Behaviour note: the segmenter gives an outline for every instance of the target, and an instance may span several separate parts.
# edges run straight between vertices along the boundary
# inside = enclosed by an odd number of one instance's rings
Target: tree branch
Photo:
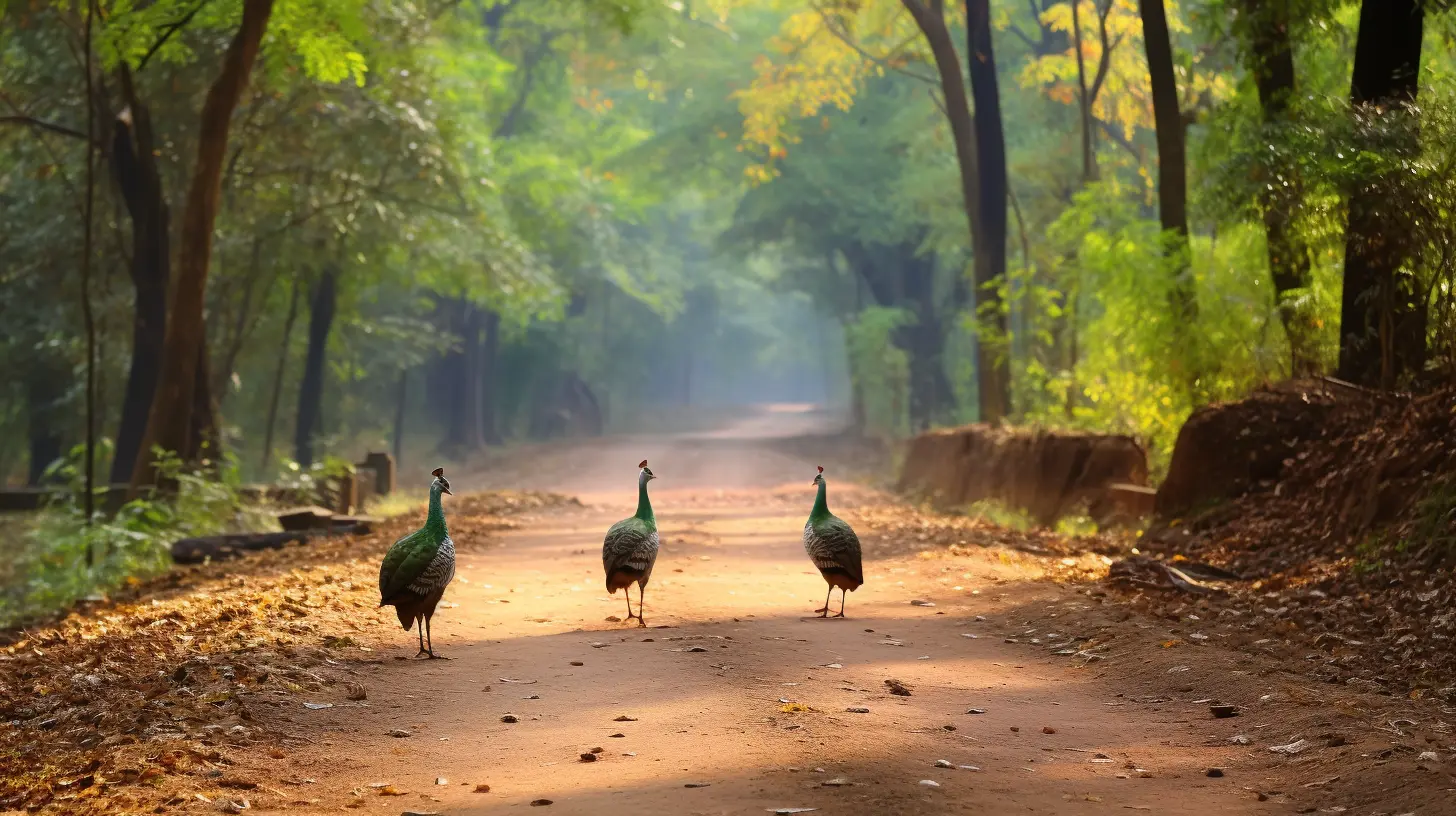
[[[25,115],[6,115],[0,117],[0,124],[11,124],[24,125],[85,141],[89,140],[86,134],[77,130],[61,125]]]
[[[1133,143],[1126,138],[1122,132],[1094,115],[1093,120],[1098,127],[1115,143],[1137,159],[1142,160],[1142,154]]]
[[[134,71],[141,72],[149,61],[172,36],[188,24],[202,8],[206,6],[209,0],[199,0],[198,4],[179,20],[164,27],[161,34],[137,65]]]
[[[881,67],[934,86],[939,86],[939,79],[894,65],[885,57],[881,57],[871,54],[855,41],[848,32],[840,29],[824,9],[816,4],[815,9],[819,14],[826,29],[835,37],[858,54],[863,58]],[[900,46],[890,53],[900,50]]]

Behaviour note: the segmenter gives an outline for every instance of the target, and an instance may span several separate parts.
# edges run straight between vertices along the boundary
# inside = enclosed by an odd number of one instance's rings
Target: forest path
[[[1287,802],[1257,802],[1254,790],[1267,779],[1246,772],[1208,779],[1207,768],[1266,764],[1221,738],[1210,747],[1207,705],[1162,710],[1129,704],[1135,666],[1112,670],[1002,641],[1020,605],[1076,604],[1082,595],[1048,583],[1017,589],[989,554],[981,560],[866,559],[867,584],[849,597],[846,620],[811,618],[826,586],[806,559],[798,537],[813,496],[814,462],[780,449],[775,433],[812,416],[787,410],[778,418],[750,417],[736,433],[649,440],[608,440],[516,457],[491,480],[576,493],[586,504],[529,521],[484,549],[462,548],[457,579],[434,623],[434,647],[450,661],[412,661],[415,637],[395,629],[394,647],[360,674],[369,702],[314,711],[284,708],[263,714],[269,724],[311,742],[289,753],[288,763],[322,809],[355,790],[351,806],[368,813],[507,813],[549,798],[547,813],[741,814],[809,807],[823,814],[1025,813],[1092,814],[1133,810],[1169,814],[1292,813]],[[645,456],[659,477],[651,491],[664,542],[647,598],[647,629],[608,620],[626,615],[622,596],[608,597],[602,586],[600,544],[605,529],[635,505],[635,463]],[[829,471],[831,508],[866,501],[863,493],[836,483]],[[884,681],[893,678],[911,687],[912,696],[890,696]],[[377,796],[379,783],[390,783],[402,796]],[[579,755],[600,748],[596,761],[582,762]]]

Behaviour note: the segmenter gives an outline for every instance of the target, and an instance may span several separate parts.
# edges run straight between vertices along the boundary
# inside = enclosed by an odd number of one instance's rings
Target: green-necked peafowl
[[[441,494],[452,494],[442,468],[433,470],[427,519],[423,528],[400,539],[389,549],[381,566],[379,579],[381,598],[380,606],[391,605],[395,607],[399,621],[406,631],[418,623],[420,627],[420,650],[415,657],[426,655],[431,659],[444,659],[434,653],[429,629],[432,616],[455,572],[455,549],[448,532],[441,504]]]
[[[804,528],[803,539],[805,550],[829,585],[824,608],[816,610],[823,617],[828,617],[833,588],[840,588],[842,593],[841,609],[835,617],[844,617],[844,609],[847,592],[856,590],[864,583],[860,542],[850,525],[829,512],[826,499],[826,483],[823,476],[824,467],[820,466],[813,482],[818,488],[815,502]]]
[[[645,592],[659,549],[659,535],[654,515],[648,496],[647,483],[655,478],[646,461],[639,463],[638,490],[638,507],[635,515],[612,525],[605,537],[602,551],[607,591],[612,594],[622,588],[627,596],[628,621],[635,617],[641,626],[646,627],[643,611]],[[639,587],[639,605],[637,615],[632,613],[630,601],[630,586],[635,582]]]

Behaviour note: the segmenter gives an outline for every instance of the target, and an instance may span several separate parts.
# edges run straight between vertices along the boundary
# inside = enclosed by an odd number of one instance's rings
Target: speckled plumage
[[[636,515],[612,524],[604,539],[602,553],[606,590],[613,595],[620,588],[627,593],[628,619],[637,618],[640,625],[646,626],[642,614],[641,599],[645,593],[659,549],[660,539],[647,491],[647,482],[655,477],[644,461],[640,465],[638,484],[639,495]],[[636,615],[631,612],[630,587],[635,583],[639,586],[639,607]]]
[[[826,484],[821,474],[816,476],[814,482],[818,488],[816,500],[803,531],[803,541],[806,553],[829,585],[829,596],[836,587],[845,593],[857,590],[864,582],[861,546],[857,536],[849,524],[831,513],[827,507]],[[827,596],[825,607],[818,611],[827,617],[829,605]],[[844,613],[844,602],[837,616],[842,617]]]
[[[420,624],[420,653],[435,658],[431,643],[428,647],[430,621],[447,587],[455,575],[455,547],[448,533],[441,503],[441,495],[451,493],[441,469],[436,469],[430,493],[429,509],[424,527],[396,541],[387,552],[380,569],[379,584],[381,597],[380,606],[393,605],[401,625],[407,630]]]

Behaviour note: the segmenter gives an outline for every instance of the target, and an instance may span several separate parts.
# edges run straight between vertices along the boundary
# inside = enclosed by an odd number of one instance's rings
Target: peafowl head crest
[[[453,495],[448,480],[445,478],[443,468],[437,468],[431,473],[435,478],[432,486],[436,485],[440,487],[441,492],[447,495]]]
[[[824,468],[821,466],[817,466],[817,473],[812,483],[814,486],[824,484],[824,480],[823,476]]]
[[[649,481],[656,478],[648,466],[648,462],[644,459],[638,465],[641,471],[641,477],[645,483],[645,481]]]

